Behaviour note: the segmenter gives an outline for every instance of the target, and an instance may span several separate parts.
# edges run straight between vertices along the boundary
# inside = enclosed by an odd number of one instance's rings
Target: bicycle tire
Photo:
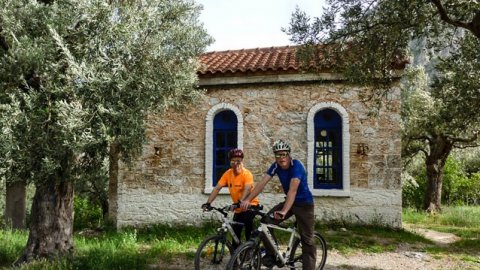
[[[242,244],[236,249],[231,258],[226,268],[228,270],[237,270],[244,269],[257,270],[261,269],[261,258],[260,249],[258,245],[255,241],[250,240]]]
[[[316,263],[315,270],[322,270],[325,265],[327,257],[327,245],[325,240],[321,234],[315,231],[314,235],[316,250]],[[289,263],[292,269],[301,269],[302,263],[302,259],[301,240],[297,239],[294,243],[292,247],[292,253],[294,257],[289,259]]]
[[[220,235],[213,235],[204,239],[200,244],[195,254],[195,259],[194,263],[195,267],[195,270],[216,270],[225,269],[226,266],[230,259],[231,255],[233,252],[231,243],[224,236]]]

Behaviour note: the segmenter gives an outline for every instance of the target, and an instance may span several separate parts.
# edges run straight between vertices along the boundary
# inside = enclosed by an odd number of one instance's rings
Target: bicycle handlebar
[[[263,210],[263,206],[261,209],[252,209],[253,212],[256,217],[257,215],[261,217],[261,221],[259,222],[266,223],[274,223],[275,218],[274,213],[264,212],[260,210]],[[287,228],[286,226],[278,224],[277,226],[285,228]]]
[[[208,211],[215,210],[222,214],[225,217],[227,217],[229,211],[231,211],[235,209],[240,208],[240,203],[236,203],[234,204],[228,205],[224,207],[220,208],[209,205],[204,211]],[[248,210],[253,210],[255,213],[255,215],[258,211],[263,210],[263,205],[252,205],[250,206],[249,206]]]

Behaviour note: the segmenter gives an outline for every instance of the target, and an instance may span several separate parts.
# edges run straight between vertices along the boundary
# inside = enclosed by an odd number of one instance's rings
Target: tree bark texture
[[[5,217],[6,223],[13,229],[25,229],[26,205],[26,184],[23,182],[14,182],[6,185],[6,194]]]
[[[108,215],[110,219],[116,226],[118,202],[118,180],[119,166],[120,148],[118,144],[114,142],[110,145],[109,156],[109,175],[108,198]]]
[[[36,191],[33,200],[31,214],[31,223],[29,227],[30,231],[26,247],[21,256],[14,264],[17,265],[37,259],[42,258],[51,259],[71,253],[74,247],[73,242],[73,212],[74,186],[72,182],[68,181],[48,181],[36,184]]]
[[[429,141],[430,151],[426,159],[427,181],[426,191],[424,201],[423,209],[430,213],[433,213],[441,211],[441,202],[443,179],[443,170],[448,157],[453,147],[453,143],[448,140],[445,136],[439,135],[434,137]]]

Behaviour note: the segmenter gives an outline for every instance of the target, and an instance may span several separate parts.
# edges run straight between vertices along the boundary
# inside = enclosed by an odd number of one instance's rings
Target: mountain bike
[[[229,205],[223,208],[219,208],[210,206],[207,210],[208,211],[214,210],[221,214],[222,225],[218,228],[216,234],[206,237],[200,244],[196,251],[194,264],[195,266],[195,270],[218,269],[224,270],[230,258],[234,251],[232,244],[232,242],[236,244],[235,246],[240,245],[240,240],[234,232],[232,225],[237,224],[243,226],[244,223],[236,222],[228,218],[228,213],[237,206]],[[232,237],[228,237],[229,234]]]
[[[261,269],[262,265],[271,268],[276,265],[278,268],[286,267],[286,269],[302,269],[302,253],[300,236],[295,225],[289,227],[272,224],[273,217],[267,213],[258,210],[254,210],[256,215],[261,216],[260,224],[250,240],[242,244],[235,250],[228,263],[226,270],[251,269]],[[321,233],[315,232],[314,235],[316,250],[316,263],[315,270],[323,269],[327,256],[327,244]],[[276,230],[280,230],[290,234],[288,245],[284,247],[279,246],[277,241],[271,232]],[[269,255],[263,254],[267,250],[274,251],[273,261]]]

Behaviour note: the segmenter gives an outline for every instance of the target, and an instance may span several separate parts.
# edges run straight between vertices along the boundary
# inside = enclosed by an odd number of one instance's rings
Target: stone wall
[[[389,96],[389,101],[376,117],[369,117],[370,106],[360,101],[360,89],[345,86],[339,83],[312,83],[247,85],[210,88],[204,97],[184,111],[171,110],[161,116],[151,116],[149,120],[148,143],[144,146],[143,155],[130,167],[122,163],[118,177],[117,212],[117,226],[140,226],[153,223],[178,223],[195,224],[211,217],[200,210],[200,205],[206,201],[208,194],[204,194],[205,182],[205,157],[206,117],[210,109],[217,104],[225,103],[238,108],[243,118],[243,147],[245,154],[244,164],[254,175],[254,180],[259,181],[266,169],[274,160],[270,147],[274,140],[281,138],[288,140],[292,147],[292,156],[307,164],[307,116],[309,109],[321,102],[333,102],[339,104],[347,111],[349,118],[350,144],[350,197],[315,197],[317,219],[331,221],[384,224],[395,227],[401,226],[400,139],[400,91],[394,88]],[[283,200],[279,182],[274,178],[260,198],[267,207]],[[229,200],[229,195],[220,195],[215,204],[226,204]]]

